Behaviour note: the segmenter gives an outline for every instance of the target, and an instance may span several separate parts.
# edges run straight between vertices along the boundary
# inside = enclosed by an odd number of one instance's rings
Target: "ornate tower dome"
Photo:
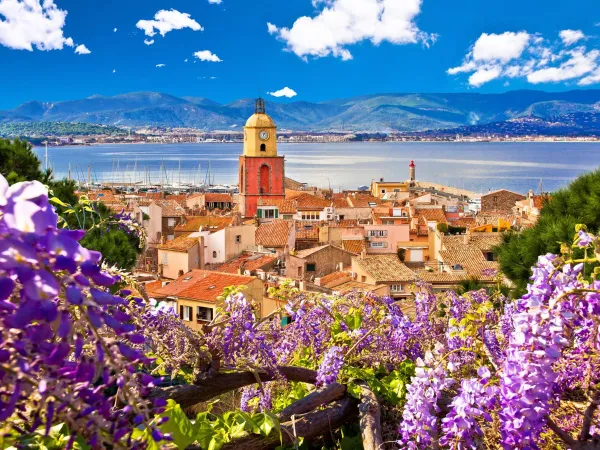
[[[254,157],[268,157],[277,156],[277,147],[276,126],[271,117],[266,114],[266,108],[264,99],[258,98],[255,103],[255,113],[248,119],[244,128],[244,155]]]

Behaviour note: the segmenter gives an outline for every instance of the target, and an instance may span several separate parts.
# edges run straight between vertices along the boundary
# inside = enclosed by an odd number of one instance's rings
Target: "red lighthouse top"
[[[415,167],[415,165],[414,160],[411,160],[409,166],[410,167]]]

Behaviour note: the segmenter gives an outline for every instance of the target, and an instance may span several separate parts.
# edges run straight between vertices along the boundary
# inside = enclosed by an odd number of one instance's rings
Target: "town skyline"
[[[9,109],[30,100],[61,101],[98,95],[111,96],[126,92],[153,91],[210,98],[222,103],[259,94],[284,102],[290,99],[315,102],[355,96],[369,92],[499,92],[528,88],[552,91],[597,87],[600,80],[599,16],[592,0],[579,0],[558,15],[558,0],[547,2],[547,9],[539,11],[534,2],[510,0],[499,6],[466,0],[448,10],[441,0],[412,0],[400,3],[387,0],[290,1],[284,9],[276,0],[263,0],[259,6],[234,0],[177,1],[169,5],[155,0],[122,4],[107,1],[92,7],[71,0],[31,1],[32,8],[17,0],[0,0],[0,57],[6,68],[0,75],[0,84],[16,87],[3,92],[0,109]],[[40,33],[27,31],[33,25]]]

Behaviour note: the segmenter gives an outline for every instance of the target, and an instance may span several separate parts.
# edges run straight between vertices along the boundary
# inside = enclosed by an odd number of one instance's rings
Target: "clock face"
[[[269,139],[269,133],[266,131],[261,131],[259,135],[260,139],[265,141]]]

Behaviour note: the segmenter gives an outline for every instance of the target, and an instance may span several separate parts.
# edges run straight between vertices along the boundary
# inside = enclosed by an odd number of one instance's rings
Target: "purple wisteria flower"
[[[582,248],[587,247],[597,240],[596,239],[593,235],[592,235],[583,230],[579,230],[578,235],[577,246],[582,247]]]
[[[342,348],[338,346],[332,346],[325,354],[321,363],[319,366],[317,374],[317,385],[328,385],[337,381],[337,378],[343,366],[344,356]]]

